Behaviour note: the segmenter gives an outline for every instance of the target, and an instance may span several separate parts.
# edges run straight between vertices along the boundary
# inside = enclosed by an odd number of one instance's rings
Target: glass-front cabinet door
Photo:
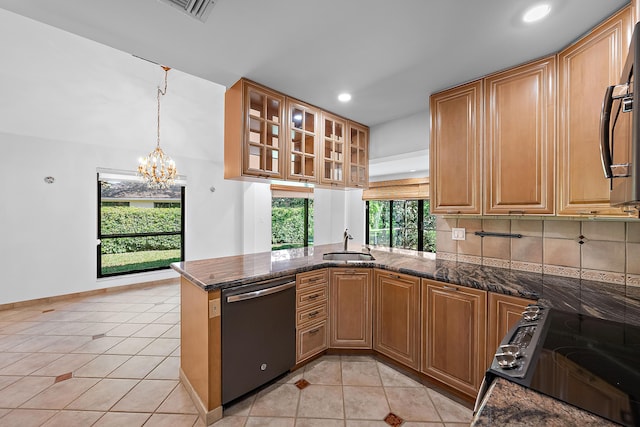
[[[285,100],[283,96],[252,85],[247,84],[245,94],[246,115],[245,152],[243,163],[243,174],[279,178],[283,177],[282,159],[283,149],[283,124]]]
[[[287,106],[289,130],[287,166],[287,179],[313,183],[317,182],[317,154],[319,135],[319,110],[303,103],[287,99]]]
[[[366,188],[368,185],[368,128],[349,122],[349,174],[347,184],[350,187],[362,187]]]
[[[320,182],[324,184],[330,184],[340,186],[344,186],[346,181],[345,170],[346,134],[347,128],[345,120],[333,115],[327,113],[323,113],[322,120],[322,153],[321,178]]]

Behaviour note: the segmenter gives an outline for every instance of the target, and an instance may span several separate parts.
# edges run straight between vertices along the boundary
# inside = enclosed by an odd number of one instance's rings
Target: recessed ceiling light
[[[527,23],[531,23],[542,19],[548,15],[551,10],[551,6],[548,4],[539,4],[529,9],[524,13],[523,17],[523,21]]]
[[[338,95],[338,100],[342,102],[347,102],[351,100],[351,94],[347,93],[342,93]]]

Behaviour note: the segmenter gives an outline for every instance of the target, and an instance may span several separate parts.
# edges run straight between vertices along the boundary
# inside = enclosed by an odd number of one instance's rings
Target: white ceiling
[[[158,0],[0,0],[0,7],[147,59],[229,87],[240,77],[246,77],[292,96],[371,126],[425,110],[431,93],[525,61],[552,53],[571,43],[603,19],[626,4],[629,0],[545,0],[552,5],[551,16],[536,25],[525,25],[521,20],[522,11],[539,1],[516,0],[218,0],[205,24]],[[353,101],[341,105],[335,98],[342,91],[352,92]]]

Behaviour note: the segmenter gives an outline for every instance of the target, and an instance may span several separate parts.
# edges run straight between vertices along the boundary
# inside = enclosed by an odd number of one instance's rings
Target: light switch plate
[[[465,240],[466,231],[465,228],[452,228],[452,240]]]

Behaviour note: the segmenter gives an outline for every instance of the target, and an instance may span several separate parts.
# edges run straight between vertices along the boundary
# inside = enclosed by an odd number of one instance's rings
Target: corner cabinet
[[[416,277],[379,270],[374,270],[374,324],[373,349],[399,362],[416,370],[420,370],[420,345],[420,279]]]
[[[484,215],[507,214],[513,215],[528,214],[555,214],[555,138],[556,66],[555,55],[511,69],[485,77],[485,198]]]
[[[347,187],[366,188],[368,184],[368,155],[369,133],[368,128],[351,122],[348,123],[349,147],[349,159]]]
[[[319,129],[320,119],[320,111],[314,107],[291,99],[287,99],[287,113],[289,128],[287,137],[286,178],[289,181],[297,181],[315,183],[318,177],[317,172],[317,166],[318,162],[317,157],[320,135]]]
[[[329,298],[330,302],[329,313],[329,327],[330,331],[329,346],[333,348],[372,349],[372,322],[371,318],[372,312],[372,273],[370,268],[330,268]]]
[[[430,184],[431,214],[481,214],[481,152],[482,130],[482,81],[479,80],[430,96],[431,126],[430,151]]]
[[[486,351],[486,314],[487,292],[480,290],[447,284],[427,279],[422,279],[422,364],[421,368],[422,372],[471,397],[477,395],[486,367],[485,359]]]
[[[225,128],[224,143],[225,155],[224,174],[225,178],[236,178],[242,176],[280,179],[284,178],[283,168],[284,144],[285,96],[243,79],[228,89],[225,95]]]
[[[559,53],[558,57],[559,77],[559,145],[558,156],[559,182],[558,215],[591,215],[626,216],[622,209],[609,207],[609,180],[604,177],[601,164],[599,137],[600,116],[603,96],[606,87],[618,83],[622,71],[630,40],[632,12],[630,7],[626,7],[597,27],[585,37]]]

